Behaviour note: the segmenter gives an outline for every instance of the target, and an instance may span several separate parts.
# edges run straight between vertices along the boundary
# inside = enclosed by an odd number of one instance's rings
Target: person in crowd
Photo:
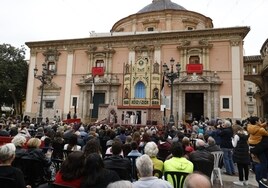
[[[20,158],[28,151],[23,147],[25,147],[26,141],[27,141],[25,137],[20,135],[17,135],[10,141],[15,145],[16,149],[16,158]]]
[[[57,131],[55,134],[54,138],[52,140],[52,145],[53,149],[52,158],[55,159],[63,159],[63,150],[65,143],[63,137],[63,133],[61,131]]]
[[[120,180],[109,184],[107,187],[108,188],[133,188],[133,186],[131,182],[126,180]]]
[[[137,142],[138,144],[139,145],[141,141],[141,136],[139,131],[135,131],[132,135],[132,140]]]
[[[21,169],[22,168],[21,159],[26,153],[28,151],[23,147],[25,147],[26,141],[27,141],[25,137],[21,135],[16,135],[11,141],[15,146],[16,147],[16,151],[15,158],[12,163],[12,166],[16,167]]]
[[[115,137],[116,137],[116,133],[112,130],[111,129],[107,131],[107,137],[108,135],[110,139],[106,142],[106,148],[107,148],[111,147]]]
[[[158,158],[162,160],[163,161],[167,160],[166,159],[170,154],[171,144],[169,140],[168,139],[168,135],[166,132],[164,135],[160,136],[160,140],[158,144],[158,148],[159,150],[158,154]]]
[[[185,180],[183,188],[212,188],[212,184],[209,178],[205,175],[198,172],[194,172],[194,173],[188,175]]]
[[[152,141],[147,143],[144,149],[145,154],[147,154],[151,159],[153,163],[154,170],[158,170],[162,172],[163,172],[163,161],[158,159],[157,156],[159,150],[158,149],[157,144],[156,146],[155,142]]]
[[[157,133],[157,129],[153,127],[153,129],[151,126],[151,141],[155,142],[157,145],[159,141],[159,137]]]
[[[230,176],[235,175],[235,171],[233,159],[233,147],[232,142],[233,132],[231,122],[228,120],[224,120],[220,128],[222,130],[219,132],[219,136],[220,136],[222,141],[220,145],[220,147],[224,153],[223,156],[223,158],[224,166],[226,170],[225,174]]]
[[[172,158],[169,159],[164,162],[164,172],[169,171],[175,171],[187,173],[192,173],[194,168],[193,163],[184,157],[184,150],[181,143],[177,142],[173,142],[171,148]],[[173,182],[171,178],[168,178],[168,181],[172,183]]]
[[[74,188],[80,188],[81,184],[81,181],[84,174],[85,157],[82,151],[75,151],[71,153],[67,156],[67,157],[63,162],[61,166],[61,168],[56,174],[54,183],[66,186],[70,186]]]
[[[132,138],[131,135],[128,135],[126,138],[126,142],[124,143],[122,147],[124,157],[125,155],[126,157],[131,150],[132,150],[131,147]]]
[[[42,148],[43,153],[47,154],[47,152],[52,152],[53,151],[52,142],[51,138],[50,137],[46,137],[43,142],[44,142],[44,146]]]
[[[144,154],[136,159],[136,165],[138,172],[140,176],[139,180],[134,182],[133,185],[134,188],[140,188],[155,187],[168,188],[172,188],[173,186],[167,181],[160,179],[157,177],[153,176],[153,164],[150,158],[147,154]]]
[[[139,147],[137,143],[138,142],[133,141],[131,144],[131,149],[132,149],[128,154],[127,156],[131,156],[138,157],[142,155],[139,151],[138,148]]]
[[[83,180],[82,178],[81,188],[106,188],[108,184],[116,181],[120,180],[120,178],[117,174],[117,173],[111,170],[104,168],[104,164],[102,159],[98,153],[92,153],[87,156],[85,166],[85,174]]]
[[[63,149],[69,151],[77,151],[81,150],[81,146],[79,145],[78,144],[78,138],[76,134],[72,134],[70,138],[69,137],[69,141],[68,144],[65,144]]]
[[[79,134],[80,138],[81,141],[79,142],[82,142],[83,146],[88,140],[88,136],[89,137],[88,133],[85,131],[85,128],[82,124],[76,132],[76,134]]]
[[[144,148],[146,144],[150,141],[151,141],[151,139],[149,134],[145,132],[142,136],[141,142],[140,143],[138,147],[139,147],[139,151],[143,154],[144,152]]]
[[[105,168],[114,170],[118,169],[118,171],[117,171],[121,179],[127,180],[131,180],[131,164],[129,159],[125,158],[124,158],[120,155],[122,152],[122,143],[119,141],[115,141],[112,145],[111,149],[112,153],[112,155],[104,158],[104,164]],[[120,173],[121,172],[123,173]]]
[[[67,115],[67,119],[71,119],[71,112],[69,110],[69,113]]]
[[[5,124],[4,123],[0,123],[0,136],[4,136],[9,137],[10,136],[9,132],[5,129]]]
[[[253,116],[249,118],[249,123],[247,126],[247,130],[249,134],[248,142],[250,146],[253,149],[250,149],[252,159],[254,163],[260,163],[255,165],[256,166],[258,170],[255,169],[256,175],[256,180],[261,184],[266,187],[268,187],[267,174],[267,168],[268,162],[267,158],[268,154],[267,155],[268,149],[267,151],[268,135],[268,131],[266,131],[266,121],[265,123],[261,123],[259,117]]]
[[[113,154],[112,151],[112,145],[106,149],[105,156],[111,156]],[[114,138],[113,142],[118,142],[122,144],[121,140],[118,138]],[[122,150],[120,154],[121,157],[124,157],[123,148],[123,144],[122,146]]]
[[[120,134],[116,137],[120,139],[123,144],[124,144],[126,140],[126,135],[127,137],[126,133],[126,129],[124,127],[120,127]]]
[[[238,164],[237,165],[239,177],[239,181],[232,182],[236,185],[244,186],[245,184],[247,187],[248,183],[249,171],[250,158],[249,153],[249,146],[247,141],[248,139],[248,134],[246,130],[245,130],[240,126],[241,127],[237,127],[237,128],[235,131],[234,138],[233,136],[232,143],[234,148],[233,153],[233,161]]]
[[[74,124],[72,123],[67,125],[66,123],[64,126],[64,130],[63,137],[66,143],[68,143],[70,139],[75,132],[75,130],[73,128]]]
[[[23,155],[22,159],[28,159],[37,160],[42,162],[46,178],[46,179],[50,180],[51,178],[51,172],[50,168],[51,162],[50,157],[52,156],[47,156],[43,153],[42,149],[40,149],[41,144],[41,140],[37,138],[32,138],[28,140],[27,145],[28,150],[24,156]]]
[[[206,144],[205,143],[203,140],[197,139],[196,144],[196,150],[190,153],[189,155],[189,159],[194,165],[194,170],[199,171],[205,174],[209,177],[210,177],[213,169],[214,163],[214,156],[210,152],[205,149]],[[205,167],[204,169],[202,163],[207,165]],[[209,169],[209,166],[211,166],[211,169]]]
[[[185,155],[185,156],[189,158],[189,154],[194,151],[194,147],[192,146],[189,138],[185,136],[184,136],[182,140],[182,145],[184,149]]]
[[[44,132],[44,128],[43,127],[39,127],[38,126],[37,131],[35,135],[36,138],[42,139],[43,138],[44,140],[45,133]]]
[[[207,143],[206,150],[210,152],[221,151],[221,149],[217,144],[216,146],[216,142],[215,139],[211,136],[209,136],[207,140]]]
[[[208,131],[208,136],[211,136],[215,139],[216,145],[220,146],[221,142],[221,138],[219,134],[221,132],[223,121],[220,119],[216,120],[215,121],[215,125],[213,122],[213,125],[215,126],[211,127],[211,131],[209,133]]]
[[[14,144],[13,143],[10,143],[0,146],[0,176],[3,177],[14,179],[14,186],[10,185],[13,188],[28,188],[32,187],[28,185],[26,186],[24,179],[24,176],[21,170],[17,168],[11,166],[12,163],[15,158],[15,154],[16,148]]]
[[[102,158],[102,148],[101,148],[99,140],[98,141],[95,137],[94,139],[89,140],[83,148],[83,151],[86,158],[89,154],[94,153],[98,153]]]

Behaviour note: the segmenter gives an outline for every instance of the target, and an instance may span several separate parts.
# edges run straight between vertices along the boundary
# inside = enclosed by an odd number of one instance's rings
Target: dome
[[[175,3],[171,2],[171,0],[152,0],[154,1],[150,4],[146,6],[139,11],[137,12],[140,13],[151,12],[156,11],[170,9],[182,10],[186,10],[185,8]]]

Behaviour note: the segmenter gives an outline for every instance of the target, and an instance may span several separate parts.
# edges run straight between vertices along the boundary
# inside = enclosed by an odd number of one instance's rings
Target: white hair
[[[15,136],[11,141],[16,147],[18,146],[22,147],[26,142],[26,138],[23,136],[19,134]]]
[[[196,141],[196,145],[197,149],[199,147],[204,147],[205,146],[205,142],[201,139],[197,139]]]
[[[228,120],[224,120],[223,124],[227,127],[231,127],[231,122]]]
[[[4,162],[10,159],[15,156],[16,147],[15,146],[13,143],[7,143],[9,144],[2,145],[0,148],[0,162]]]
[[[133,187],[131,182],[126,180],[120,180],[109,184],[107,187],[108,188],[132,188]]]
[[[214,145],[216,143],[214,138],[210,136],[209,136],[207,141],[208,145]]]
[[[151,157],[156,157],[159,151],[159,150],[156,144],[154,143],[156,142],[151,141],[149,142],[145,145],[144,152],[146,154]]]
[[[149,156],[146,154],[145,154],[141,156],[136,159],[136,166],[141,177],[147,177],[152,176],[153,170],[153,163]]]

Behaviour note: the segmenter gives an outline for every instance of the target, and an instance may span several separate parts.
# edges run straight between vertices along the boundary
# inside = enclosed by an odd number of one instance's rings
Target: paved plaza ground
[[[225,175],[223,172],[224,170],[223,168],[222,172],[223,186],[220,185],[220,182],[217,178],[214,182],[213,188],[237,188],[241,187],[256,188],[258,187],[258,184],[256,180],[255,179],[255,174],[251,171],[250,170],[249,179],[249,185],[247,186],[240,186],[233,184],[234,181],[238,181],[239,177],[238,179],[238,174],[234,176]]]

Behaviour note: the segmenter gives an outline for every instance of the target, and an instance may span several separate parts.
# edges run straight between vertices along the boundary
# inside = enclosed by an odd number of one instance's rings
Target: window
[[[45,108],[48,109],[53,109],[54,103],[54,101],[45,101]]]
[[[189,64],[200,64],[200,60],[199,56],[190,56],[189,60]]]
[[[97,60],[96,63],[96,67],[104,67],[104,61],[102,60]]]
[[[146,90],[145,86],[143,82],[140,81],[136,84],[135,89],[135,98],[145,98],[146,94]]]
[[[53,62],[49,62],[48,65],[48,73],[53,74],[55,73],[56,67],[55,63]]]
[[[223,109],[229,109],[230,108],[229,103],[229,98],[223,98],[223,107],[222,105]]]
[[[153,27],[149,27],[148,29],[147,27],[147,31],[154,31],[154,28]]]
[[[257,73],[257,69],[256,66],[253,66],[252,70],[252,74],[256,74]]]
[[[232,106],[231,97],[232,96],[221,96],[221,111],[231,111]]]
[[[194,30],[194,28],[192,27],[187,27],[187,30]]]

